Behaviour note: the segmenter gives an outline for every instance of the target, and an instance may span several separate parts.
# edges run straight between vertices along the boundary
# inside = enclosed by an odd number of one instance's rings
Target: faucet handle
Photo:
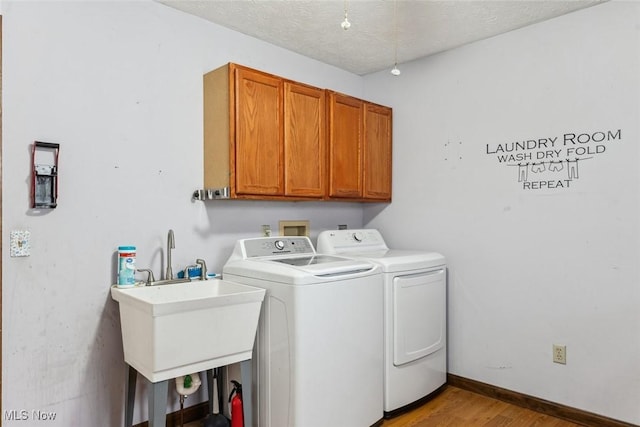
[[[196,259],[196,264],[200,265],[201,269],[201,273],[200,280],[206,280],[207,274],[207,270],[206,263],[204,259]]]
[[[147,272],[148,274],[148,275],[146,283],[147,286],[151,285],[151,283],[155,282],[155,279],[153,271],[150,269],[138,269],[135,271],[142,272]]]

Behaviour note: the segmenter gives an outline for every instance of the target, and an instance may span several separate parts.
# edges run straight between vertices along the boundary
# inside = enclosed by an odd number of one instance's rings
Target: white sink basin
[[[250,359],[253,347],[261,305],[265,294],[264,289],[222,280],[207,280],[175,284],[151,286],[139,286],[127,289],[111,288],[111,297],[119,303],[125,362],[134,368],[153,383],[176,377]]]

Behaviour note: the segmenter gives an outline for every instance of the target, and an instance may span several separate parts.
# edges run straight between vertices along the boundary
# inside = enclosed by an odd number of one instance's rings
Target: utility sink
[[[111,287],[111,297],[119,303],[125,362],[134,368],[153,383],[176,377],[250,359],[254,343],[261,306],[265,293],[264,289],[222,280],[204,280],[191,282],[151,286],[138,286],[130,288]]]

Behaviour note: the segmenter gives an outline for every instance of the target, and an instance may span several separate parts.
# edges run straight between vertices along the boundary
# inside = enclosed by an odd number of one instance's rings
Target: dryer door
[[[398,276],[393,279],[393,359],[395,367],[426,356],[438,350],[444,346],[446,329],[446,281],[445,268],[413,275]]]

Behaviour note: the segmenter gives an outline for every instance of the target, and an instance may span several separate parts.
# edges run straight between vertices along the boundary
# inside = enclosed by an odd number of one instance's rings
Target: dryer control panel
[[[319,234],[317,247],[320,253],[343,253],[351,251],[366,251],[387,250],[388,248],[381,234],[375,229],[355,229],[351,230],[347,229],[345,230],[336,230],[324,231]]]

